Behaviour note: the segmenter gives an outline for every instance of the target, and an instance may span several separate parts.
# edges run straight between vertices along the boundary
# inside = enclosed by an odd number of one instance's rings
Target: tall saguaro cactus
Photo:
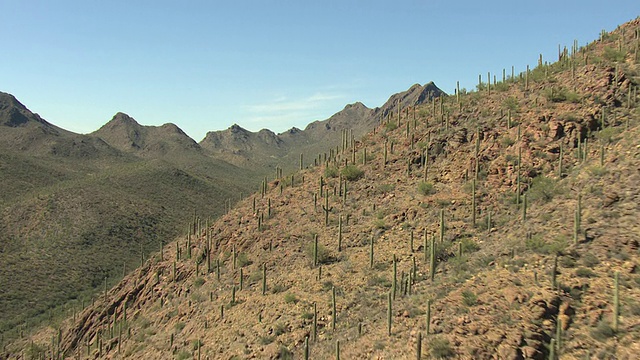
[[[325,226],[328,226],[329,224],[329,214],[333,209],[333,207],[329,207],[328,191],[326,192],[325,193],[325,205],[322,206],[322,208],[325,214]]]
[[[619,324],[619,271],[616,271],[614,275],[614,289],[613,310],[613,314],[612,327],[613,331],[617,333],[618,332]]]

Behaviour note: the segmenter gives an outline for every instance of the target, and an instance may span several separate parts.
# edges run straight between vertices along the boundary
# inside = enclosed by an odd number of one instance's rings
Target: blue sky
[[[548,61],[557,57],[557,44],[571,46],[575,38],[582,45],[597,38],[601,29],[613,30],[617,25],[640,16],[640,2],[635,0],[530,1],[360,1],[352,0],[307,2],[303,1],[90,1],[52,1],[0,0],[0,32],[2,40],[0,59],[0,90],[14,95],[29,108],[51,122],[68,130],[84,133],[95,131],[119,111],[125,112],[142,124],[155,126],[172,121],[199,142],[207,131],[224,129],[235,123],[254,131],[265,127],[280,133],[293,126],[304,128],[310,121],[326,119],[349,103],[360,101],[370,107],[381,106],[392,93],[405,90],[413,84],[433,81],[446,92],[453,92],[457,80],[468,89],[474,88],[479,74],[500,73],[514,65],[517,72],[536,64],[540,52]]]

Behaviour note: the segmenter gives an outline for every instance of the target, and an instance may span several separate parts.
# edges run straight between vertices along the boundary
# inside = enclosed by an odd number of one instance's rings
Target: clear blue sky
[[[556,59],[558,44],[570,46],[575,38],[582,45],[597,38],[601,29],[612,30],[618,25],[640,15],[640,0],[451,1],[447,0],[400,1],[355,0],[323,1],[120,1],[58,1],[0,0],[0,91],[12,93],[29,108],[54,124],[75,132],[87,133],[97,129],[119,111],[125,112],[142,124],[155,126],[172,121],[199,142],[208,130],[222,130],[235,123],[254,131],[265,127],[280,133],[293,126],[304,128],[310,121],[326,119],[349,103],[360,101],[370,107],[381,106],[392,93],[405,90],[413,84],[433,81],[445,91],[452,92],[458,79],[468,90],[474,88],[479,74],[498,73],[514,65],[517,72],[536,64],[539,52],[548,60]]]

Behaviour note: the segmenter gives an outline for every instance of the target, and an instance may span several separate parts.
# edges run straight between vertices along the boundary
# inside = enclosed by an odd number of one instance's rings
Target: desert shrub
[[[592,175],[595,177],[601,177],[607,174],[608,172],[607,168],[603,166],[598,166],[594,165],[587,168],[587,171]]]
[[[596,276],[596,274],[591,270],[587,268],[581,267],[577,269],[576,270],[576,276],[580,277],[591,278]]]
[[[176,332],[177,333],[181,332],[184,328],[185,327],[185,323],[183,322],[177,322],[174,327]]]
[[[196,287],[200,287],[204,284],[205,280],[201,277],[199,277],[194,280],[194,286]]]
[[[294,358],[293,354],[286,346],[282,345],[280,348],[278,359],[287,360],[293,359]]]
[[[515,140],[509,137],[505,136],[502,136],[500,142],[503,147],[509,147],[515,143]]]
[[[391,192],[395,189],[395,185],[393,184],[382,184],[377,187],[377,193],[385,194]]]
[[[329,166],[325,168],[325,172],[324,173],[326,178],[334,178],[338,176],[339,174],[339,170],[337,167],[333,166]]]
[[[325,246],[318,242],[317,255],[317,260],[318,264],[325,264],[330,263],[332,259],[331,255],[329,251]],[[305,248],[305,252],[309,258],[312,263],[314,259],[314,243],[310,242]]]
[[[301,315],[302,319],[308,320],[313,319],[314,315],[313,313],[306,311]]]
[[[285,293],[284,299],[285,303],[297,303],[298,301],[298,300],[295,294],[291,293],[287,293],[286,295]]]
[[[581,99],[580,95],[572,91],[570,91],[564,88],[558,88],[552,87],[545,90],[545,96],[549,101],[556,102],[565,102],[578,103]]]
[[[423,181],[418,184],[418,192],[423,195],[430,195],[435,193],[435,189],[432,183]]]
[[[510,110],[513,112],[512,113],[517,111],[519,106],[518,101],[514,96],[509,96],[504,100],[503,104],[505,108]]]
[[[188,351],[182,350],[176,354],[176,359],[178,360],[182,360],[191,359],[192,357],[192,356]]]
[[[566,247],[568,242],[565,238],[560,236],[555,239],[551,241],[547,241],[543,239],[541,235],[535,235],[525,240],[525,245],[527,249],[534,251],[541,254],[557,254],[562,252]]]
[[[287,332],[288,330],[285,324],[281,323],[276,323],[273,329],[273,333],[277,336],[281,335]]]
[[[364,175],[364,171],[358,168],[357,166],[353,165],[348,165],[343,168],[341,172],[344,178],[350,181],[354,181],[359,179]]]
[[[431,339],[429,344],[431,356],[435,358],[449,358],[454,356],[455,354],[452,348],[450,343],[447,339],[439,337],[435,337]]]
[[[581,259],[583,265],[589,268],[593,268],[594,267],[600,263],[599,259],[594,255],[591,253],[586,253]]]
[[[259,343],[262,345],[266,345],[270,344],[274,341],[276,337],[271,335],[267,335],[263,336],[260,336],[259,339]]]
[[[373,222],[373,224],[376,229],[380,229],[383,230],[387,229],[387,226],[385,221],[383,220],[385,219],[375,219]]]
[[[471,291],[469,290],[464,290],[462,293],[463,303],[467,306],[473,306],[477,304],[477,295]]]
[[[480,248],[476,242],[471,238],[463,238],[461,241],[463,254],[474,252],[479,250]]]
[[[612,143],[616,141],[616,138],[620,131],[618,128],[610,127],[606,127],[608,128],[603,129],[596,133],[596,138],[597,138],[606,143]]]
[[[393,121],[390,121],[386,123],[385,127],[386,131],[392,131],[398,128],[397,123]]]
[[[198,349],[200,347],[202,347],[203,343],[202,341],[198,339],[199,340],[193,340],[192,343],[192,348],[194,351]]]
[[[565,268],[571,268],[575,267],[576,263],[576,262],[572,257],[566,256],[562,256],[561,258],[560,256],[559,263],[560,265]]]
[[[527,193],[527,199],[530,201],[539,201],[543,203],[546,203],[553,199],[554,196],[561,192],[561,190],[557,184],[557,180],[540,175],[536,177],[532,180],[530,188]]]
[[[237,255],[236,262],[238,267],[244,267],[252,264],[252,261],[248,259],[247,255],[245,253],[241,253]]]
[[[608,60],[608,61],[617,62],[623,62],[625,59],[626,55],[626,51],[624,50],[621,51],[611,47],[605,47],[604,50],[604,58]]]
[[[375,275],[368,279],[368,286],[378,286],[388,288],[392,286],[392,284],[390,280],[384,277]]]
[[[614,330],[611,327],[605,320],[601,320],[598,324],[597,327],[591,330],[591,336],[595,339],[599,341],[605,341],[610,338],[614,336],[615,334]]]

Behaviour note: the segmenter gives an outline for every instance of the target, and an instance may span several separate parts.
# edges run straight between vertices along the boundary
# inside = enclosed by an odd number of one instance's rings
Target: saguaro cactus
[[[343,226],[342,219],[343,219],[342,215],[339,216],[338,233],[338,252],[341,252],[342,248],[342,234]]]
[[[370,251],[369,255],[370,259],[370,268],[373,268],[374,264],[374,239],[373,234],[370,240]]]
[[[618,332],[619,324],[619,271],[616,271],[614,275],[614,291],[613,308],[613,312],[612,327],[613,331],[617,333]]]
[[[435,274],[436,259],[436,255],[435,246],[436,246],[434,237],[433,236],[431,240],[430,253],[430,277],[433,282]]]
[[[262,295],[266,295],[267,286],[266,271],[267,271],[266,267],[266,263],[263,264],[262,279]]]
[[[328,226],[329,222],[329,214],[333,209],[333,207],[329,207],[328,202],[328,194],[329,193],[325,192],[325,204],[322,208],[325,213],[325,226]]]
[[[335,286],[333,286],[332,289],[332,330],[335,331],[336,329],[336,320],[337,316],[336,303],[336,293]]]
[[[387,330],[389,337],[392,333],[392,292],[388,292],[388,298],[387,317]]]
[[[429,335],[430,333],[431,313],[431,301],[429,298],[427,301],[426,320],[426,333],[424,334]]]

